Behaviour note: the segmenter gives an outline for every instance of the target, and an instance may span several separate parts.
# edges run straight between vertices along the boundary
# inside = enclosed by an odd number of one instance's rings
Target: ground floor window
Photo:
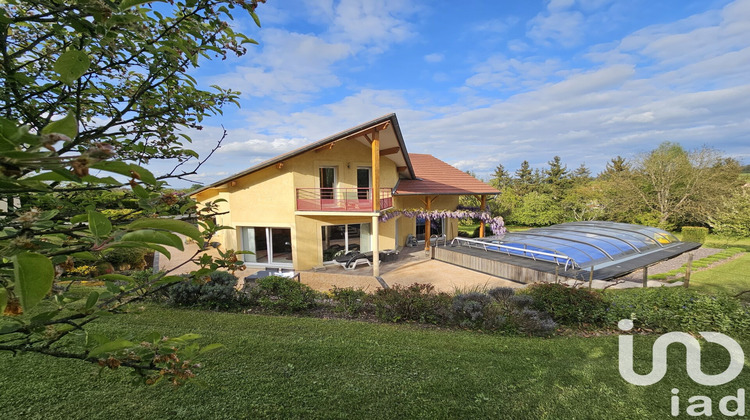
[[[322,240],[323,262],[332,261],[337,257],[351,251],[355,251],[366,252],[371,251],[371,223],[365,223],[363,224],[350,224],[326,226],[322,226]]]
[[[441,235],[445,233],[446,220],[444,217],[443,219],[431,221],[430,225],[431,235]],[[426,226],[425,219],[421,218],[416,218],[416,236],[418,241],[425,241],[425,228]]]
[[[291,266],[293,262],[292,257],[291,234],[291,229],[285,228],[257,227],[241,227],[242,245],[242,250],[251,251],[255,254],[243,254],[243,260],[247,263],[270,265]]]

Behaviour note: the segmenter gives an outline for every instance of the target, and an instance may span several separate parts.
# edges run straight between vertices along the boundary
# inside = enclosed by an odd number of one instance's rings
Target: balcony
[[[296,192],[297,196],[297,211],[352,212],[372,212],[372,189],[368,188],[298,188]],[[391,189],[387,188],[381,188],[379,196],[381,209],[386,209],[392,207],[393,201]]]

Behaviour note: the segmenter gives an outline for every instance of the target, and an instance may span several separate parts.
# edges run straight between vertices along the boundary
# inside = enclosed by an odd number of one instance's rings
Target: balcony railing
[[[368,188],[297,188],[297,211],[327,211],[350,212],[372,212],[372,189]],[[392,207],[393,201],[391,189],[387,188],[381,188],[379,195],[381,209],[386,209]]]

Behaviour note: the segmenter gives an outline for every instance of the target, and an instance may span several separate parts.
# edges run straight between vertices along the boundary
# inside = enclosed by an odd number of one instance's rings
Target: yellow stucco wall
[[[241,249],[241,227],[274,227],[291,229],[292,239],[292,256],[295,269],[305,270],[322,264],[321,226],[372,222],[371,216],[360,216],[344,213],[328,216],[313,216],[296,213],[296,188],[319,188],[319,168],[332,166],[337,168],[337,188],[357,188],[357,167],[371,167],[371,149],[358,141],[350,139],[335,143],[333,148],[307,152],[284,161],[281,167],[274,165],[239,178],[219,189],[212,189],[199,193],[195,198],[202,203],[220,198],[226,199],[229,203],[222,203],[219,208],[230,213],[218,217],[217,222],[236,229],[221,231],[218,239],[226,249]],[[381,187],[392,189],[398,181],[396,164],[384,156],[381,160]],[[395,220],[379,224],[380,249],[396,248],[395,237]]]

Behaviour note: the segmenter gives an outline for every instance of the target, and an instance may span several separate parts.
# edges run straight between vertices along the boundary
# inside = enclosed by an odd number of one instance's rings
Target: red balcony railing
[[[372,211],[372,189],[368,188],[297,188],[297,211],[330,211],[353,212],[367,212]],[[379,193],[380,205],[380,209],[386,209],[392,207],[393,201],[391,189],[387,188],[382,188]]]

